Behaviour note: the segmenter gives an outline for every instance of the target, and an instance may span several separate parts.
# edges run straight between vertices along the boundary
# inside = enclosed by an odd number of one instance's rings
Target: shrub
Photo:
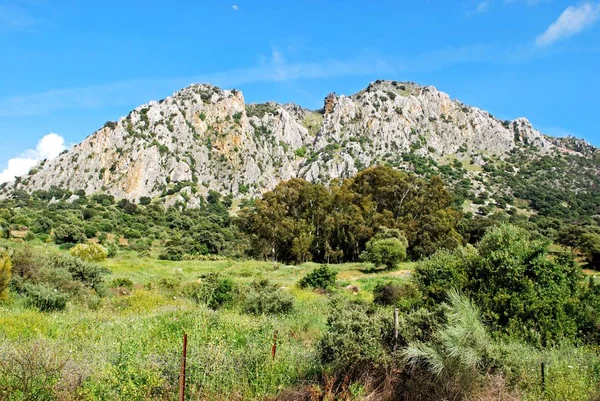
[[[306,148],[304,147],[300,147],[295,150],[295,155],[299,157],[305,157],[306,153]]]
[[[430,257],[418,263],[412,276],[414,281],[423,295],[425,302],[431,305],[439,303],[444,301],[448,290],[454,288],[459,290],[463,288],[467,281],[465,266],[470,260],[476,256],[476,252],[474,248],[460,248],[454,251],[444,250],[440,250]]]
[[[285,292],[267,280],[260,280],[252,283],[250,291],[246,296],[244,300],[243,307],[244,313],[255,314],[281,314],[290,312],[294,306],[294,298],[289,294]]]
[[[161,278],[158,282],[159,287],[166,290],[173,292],[175,292],[179,290],[181,286],[181,279],[180,275],[175,277],[171,277]]]
[[[120,287],[125,288],[130,291],[133,289],[133,285],[134,285],[133,281],[127,278],[116,278],[111,281],[110,286],[112,288],[116,288]]]
[[[177,261],[182,261],[184,256],[184,252],[183,248],[176,246],[169,246],[159,255],[159,259],[164,260]]]
[[[327,290],[335,286],[337,276],[337,272],[336,272],[331,269],[326,265],[322,265],[322,266],[316,269],[309,273],[299,281],[300,288],[313,288],[318,289]]]
[[[224,278],[215,273],[211,273],[202,279],[201,283],[193,283],[187,286],[184,290],[184,294],[185,294],[196,302],[204,304],[213,309],[217,309],[220,307],[233,301],[235,293],[235,289],[233,281],[228,278]]]
[[[111,243],[107,248],[107,257],[109,258],[113,258],[117,255],[118,251],[118,247],[113,243]]]
[[[22,341],[14,345],[7,341],[0,345],[0,399],[37,400],[72,400],[79,399],[87,378],[88,370],[82,366],[78,366],[70,359],[69,354],[63,347],[40,339],[33,342],[26,342]]]
[[[336,298],[332,303],[327,322],[327,329],[318,345],[319,354],[322,362],[332,367],[334,371],[341,375],[348,375],[353,376],[385,362],[382,340],[382,326],[381,321],[375,313],[375,310],[370,308],[365,305],[356,303],[347,303]]]
[[[131,228],[130,229],[129,227],[124,230],[124,236],[129,239],[138,239],[143,237],[142,233],[138,230]]]
[[[472,391],[484,379],[484,375],[493,368],[498,348],[481,320],[479,311],[469,299],[461,296],[455,291],[449,291],[450,310],[447,314],[447,324],[439,328],[434,334],[432,339],[426,343],[417,341],[411,343],[403,352],[407,365],[413,368],[413,374],[418,370],[429,377],[417,377],[428,393],[439,399],[461,399]]]
[[[10,257],[6,251],[0,251],[0,300],[5,300],[8,296],[8,292],[9,286],[11,279],[11,275],[12,263]]]
[[[530,233],[524,229],[509,225],[501,225],[489,229],[477,245],[476,250],[461,249],[454,252],[440,251],[427,260],[419,264],[415,270],[414,279],[430,305],[443,299],[443,292],[452,288],[461,291],[479,306],[485,319],[493,330],[506,334],[515,335],[535,345],[547,346],[566,338],[571,340],[592,334],[594,322],[600,321],[600,313],[589,306],[600,304],[600,295],[591,287],[587,290],[581,284],[583,276],[580,268],[569,254],[550,255],[546,243],[532,239]]]
[[[55,241],[57,244],[76,243],[80,243],[85,242],[87,238],[82,230],[76,226],[72,225],[61,225],[55,229],[54,234]]]
[[[32,241],[36,239],[36,235],[33,232],[29,231],[28,231],[24,238],[24,240],[28,242]]]
[[[83,228],[84,233],[87,238],[94,238],[98,232],[99,230],[97,226],[92,224],[85,224]]]
[[[107,269],[95,264],[87,262],[75,257],[59,254],[49,256],[49,262],[54,269],[64,269],[70,274],[73,280],[78,281],[97,291],[101,289],[101,284],[103,284],[103,276],[109,272]]]
[[[375,237],[368,241],[365,251],[361,255],[362,260],[372,263],[376,266],[384,265],[388,269],[395,268],[396,264],[406,259],[408,243],[405,237],[397,238],[396,237],[379,239]]]
[[[88,243],[84,244],[78,244],[70,250],[70,255],[79,258],[85,261],[92,261],[97,262],[105,260],[108,256],[108,252],[105,248],[98,244],[92,243]]]
[[[37,308],[42,312],[59,311],[66,309],[66,304],[69,298],[68,294],[66,294],[56,289],[54,289],[42,284],[36,284],[26,283],[23,288],[23,292],[28,302],[28,304]]]
[[[36,219],[33,224],[31,228],[32,231],[37,234],[49,234],[53,226],[53,222],[50,218],[42,216]]]
[[[374,302],[380,305],[389,305],[400,306],[404,309],[409,309],[420,301],[421,295],[417,288],[412,284],[397,284],[391,281],[384,283],[378,283],[373,290]]]
[[[581,235],[579,242],[579,247],[582,252],[586,257],[589,267],[593,269],[600,269],[600,234],[592,233],[585,233]]]

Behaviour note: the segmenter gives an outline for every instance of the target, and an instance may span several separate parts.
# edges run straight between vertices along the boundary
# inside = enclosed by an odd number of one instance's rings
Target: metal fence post
[[[188,334],[184,333],[183,338],[183,352],[181,362],[180,378],[179,395],[179,401],[185,401],[186,376],[186,370],[187,348],[187,335]]]
[[[399,314],[398,308],[394,308],[394,325],[393,338],[394,336],[393,350],[396,351],[397,347],[398,340],[399,322],[399,317],[398,312]]]

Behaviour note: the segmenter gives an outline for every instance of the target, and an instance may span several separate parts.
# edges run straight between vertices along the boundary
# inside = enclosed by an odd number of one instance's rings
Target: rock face
[[[32,191],[57,186],[75,191],[82,190],[87,194],[103,192],[131,200],[147,197],[164,197],[166,203],[186,202],[193,207],[210,189],[237,197],[256,194],[273,188],[279,181],[301,176],[312,181],[327,181],[334,178],[351,176],[364,167],[397,159],[406,152],[439,159],[452,154],[481,154],[506,155],[515,147],[535,147],[540,153],[563,147],[574,153],[588,146],[574,140],[567,142],[547,137],[536,131],[526,119],[502,121],[477,108],[464,105],[432,87],[392,81],[377,81],[353,96],[329,94],[322,112],[311,111],[292,104],[245,104],[242,93],[236,90],[223,90],[210,85],[192,85],[159,102],[153,101],[137,108],[116,122],[111,122],[56,159],[41,164],[31,176],[25,177],[12,187]]]

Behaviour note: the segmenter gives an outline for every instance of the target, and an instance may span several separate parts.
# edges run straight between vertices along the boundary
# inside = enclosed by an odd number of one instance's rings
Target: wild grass
[[[133,290],[121,292],[113,289],[96,303],[69,301],[65,311],[41,312],[29,306],[24,298],[12,293],[8,301],[0,304],[0,400],[22,400],[34,389],[40,400],[176,400],[183,333],[188,333],[188,400],[245,400],[284,399],[292,388],[300,393],[328,394],[318,344],[327,329],[330,295],[320,291],[298,288],[297,281],[321,265],[310,263],[294,266],[249,260],[201,261],[172,262],[140,257],[133,251],[122,251],[114,258],[101,263],[112,271],[105,281],[110,284],[116,277],[133,281]],[[597,388],[600,378],[600,357],[597,349],[566,344],[542,352],[517,342],[499,346],[502,369],[493,377],[482,370],[483,394],[494,385],[500,386],[497,394],[506,389],[524,400],[564,400],[587,401]],[[288,314],[260,315],[244,313],[243,303],[238,302],[213,310],[184,296],[182,289],[187,283],[196,283],[211,272],[234,280],[241,298],[254,280],[266,278],[294,298],[294,309]],[[336,296],[371,303],[373,290],[378,283],[407,284],[413,264],[403,264],[395,271],[371,271],[368,264],[350,263],[330,266],[338,273]],[[470,349],[472,343],[491,342],[476,321],[477,314],[462,313],[469,320],[449,322],[456,330],[440,336],[437,351],[443,354],[445,365],[454,365],[462,349]],[[347,399],[365,399],[368,395],[361,383],[347,383]],[[468,360],[472,363],[463,369],[466,377],[480,365],[479,354]],[[546,387],[541,388],[540,361],[546,362]],[[271,349],[275,330],[278,334],[276,358],[271,360]],[[56,246],[38,243],[33,245],[51,252],[60,252]],[[459,330],[466,327],[477,328],[470,336]],[[392,307],[379,310],[391,317]],[[346,290],[347,286],[356,287],[358,292]],[[10,244],[18,249],[22,244]]]

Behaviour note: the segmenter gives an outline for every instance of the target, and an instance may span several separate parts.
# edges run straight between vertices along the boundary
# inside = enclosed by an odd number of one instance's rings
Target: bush
[[[400,306],[405,310],[409,309],[417,304],[421,299],[421,295],[417,288],[412,284],[397,284],[390,281],[385,283],[378,283],[373,290],[374,302],[380,305],[387,305]]]
[[[59,246],[60,251],[61,250],[63,250],[68,251],[73,248],[76,244],[72,243],[64,243]]]
[[[6,251],[0,251],[0,300],[5,300],[8,296],[8,292],[9,286],[11,279],[11,275],[12,263],[10,257]]]
[[[94,238],[98,232],[99,230],[97,226],[92,224],[86,224],[85,226],[84,224],[83,231],[84,233],[87,238]]]
[[[180,261],[183,260],[184,256],[184,252],[183,248],[176,246],[169,246],[159,255],[159,259],[164,260],[176,261]]]
[[[50,255],[49,261],[54,269],[64,269],[70,274],[73,280],[78,281],[97,291],[101,289],[101,285],[104,279],[103,276],[109,272],[107,269],[92,263],[84,261],[75,257],[60,254]]]
[[[295,155],[299,157],[305,157],[306,153],[306,148],[304,147],[300,147],[295,150]]]
[[[36,235],[33,232],[29,231],[28,231],[24,238],[24,240],[28,242],[32,241],[36,239]]]
[[[113,243],[111,243],[107,248],[107,257],[109,258],[113,258],[117,255],[118,251],[118,246]]]
[[[440,250],[430,257],[418,263],[413,274],[413,279],[422,293],[424,297],[425,302],[431,305],[444,302],[448,290],[453,288],[461,290],[465,285],[467,280],[465,266],[473,258],[478,254],[472,246],[451,251],[447,250]]]
[[[62,225],[55,229],[54,234],[54,239],[57,244],[63,244],[72,243],[72,244],[85,242],[87,239],[83,231],[79,228],[73,225]]]
[[[336,272],[331,269],[326,265],[322,265],[322,266],[310,272],[298,282],[301,288],[313,288],[318,289],[327,290],[335,286],[337,276],[337,272]]]
[[[449,291],[449,305],[450,309],[447,314],[447,323],[438,329],[427,343],[418,341],[412,342],[402,351],[408,366],[412,368],[412,373],[420,382],[420,386],[436,399],[464,399],[477,385],[483,381],[486,373],[491,373],[491,369],[496,366],[497,346],[481,321],[479,309],[467,298],[460,296],[457,291]],[[415,370],[423,375],[415,374]]]
[[[287,313],[293,310],[294,304],[294,298],[289,294],[280,289],[277,285],[272,284],[267,280],[260,280],[252,283],[250,292],[246,296],[244,300],[243,307],[244,312],[257,315],[262,314],[280,314]]]
[[[37,234],[49,234],[53,226],[53,222],[50,218],[42,216],[37,218],[34,222],[31,227],[31,231]]]
[[[323,363],[331,366],[338,374],[351,376],[359,374],[375,366],[385,363],[384,350],[382,343],[382,324],[374,310],[364,305],[356,303],[347,303],[336,298],[332,302],[327,324],[327,329],[318,345],[320,357]]]
[[[0,399],[7,400],[71,400],[80,399],[89,370],[82,366],[78,366],[70,359],[68,351],[55,343],[40,339],[33,342],[21,340],[14,345],[7,341],[0,344]]]
[[[382,265],[389,269],[395,268],[396,264],[406,259],[408,243],[405,237],[397,238],[390,238],[378,239],[375,237],[368,241],[365,251],[361,255],[361,260],[362,260],[372,263],[377,267]]]
[[[594,269],[600,269],[600,234],[590,233],[585,233],[581,235],[578,245],[580,249],[585,256],[588,262],[589,268]]]
[[[125,288],[129,291],[131,291],[132,290],[134,285],[133,281],[127,278],[116,278],[111,281],[110,286],[112,288],[116,288],[120,287]]]
[[[224,278],[215,273],[212,273],[205,277],[204,277],[200,283],[194,283],[187,286],[184,290],[184,294],[194,300],[195,302],[204,304],[213,309],[217,309],[220,307],[233,301],[235,293],[235,289],[233,281],[228,278]]]
[[[79,258],[85,261],[92,261],[97,262],[105,260],[108,256],[108,252],[105,248],[98,244],[92,243],[88,243],[84,244],[78,244],[70,250],[70,255]]]
[[[66,309],[66,304],[70,296],[56,289],[54,289],[42,284],[36,284],[26,283],[23,288],[23,292],[28,302],[28,304],[37,308],[42,312],[59,311]]]
[[[581,269],[569,254],[550,254],[546,243],[532,239],[529,231],[510,225],[501,225],[490,229],[477,245],[476,250],[461,249],[454,252],[440,251],[427,260],[419,264],[415,270],[414,279],[429,304],[442,301],[444,292],[452,288],[461,291],[479,306],[485,319],[493,330],[506,334],[515,335],[535,345],[546,346],[557,342],[564,338],[571,340],[592,334],[594,323],[600,321],[600,313],[589,306],[600,304],[600,297],[593,288],[587,289],[581,285],[583,276]]]

